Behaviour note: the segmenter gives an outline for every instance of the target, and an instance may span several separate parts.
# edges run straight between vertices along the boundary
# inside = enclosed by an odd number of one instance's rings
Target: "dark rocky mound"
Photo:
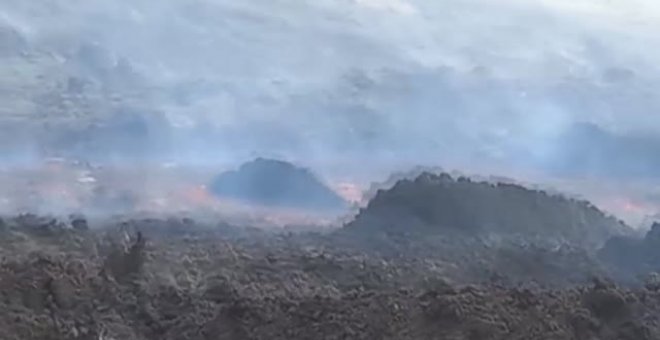
[[[386,190],[391,188],[397,183],[404,180],[412,180],[416,178],[425,173],[431,173],[436,174],[445,173],[445,170],[440,167],[434,167],[418,166],[406,171],[396,172],[391,174],[385,181],[379,182],[372,182],[370,186],[363,194],[364,199],[367,201],[373,199],[380,190]]]
[[[655,222],[647,233],[644,238],[638,238],[630,236],[618,236],[611,238],[599,252],[599,258],[605,263],[609,265],[617,276],[633,280],[652,272],[660,272],[660,223]]]
[[[300,168],[288,162],[269,159],[259,158],[253,161],[244,164],[236,171],[230,171],[222,174],[215,178],[210,187],[212,192],[219,197],[227,197],[241,200],[250,203],[269,206],[332,211],[346,208],[346,202],[337,194],[326,186],[307,169]]]
[[[529,243],[538,242],[548,244],[572,244],[591,249],[600,248],[611,236],[629,234],[631,229],[615,218],[606,215],[588,202],[571,199],[537,190],[531,190],[515,184],[476,182],[464,177],[456,179],[447,174],[438,175],[425,173],[413,180],[401,180],[389,190],[380,190],[367,206],[345,229],[351,231],[379,232],[412,234],[419,233],[425,236],[437,234],[456,236],[465,235],[494,240],[509,239],[519,239]]]

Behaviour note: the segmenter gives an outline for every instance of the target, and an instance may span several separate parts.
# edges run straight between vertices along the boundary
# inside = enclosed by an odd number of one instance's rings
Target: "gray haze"
[[[313,0],[133,0],[0,0],[0,43],[2,117],[4,164],[14,164],[45,155],[67,156],[100,162],[149,161],[195,164],[233,163],[257,156],[276,157],[299,161],[321,173],[357,174],[367,176],[421,164],[461,168],[485,172],[495,169],[524,169],[562,178],[593,176],[631,181],[643,179],[655,182],[660,170],[660,49],[660,6],[655,1],[541,0]]]

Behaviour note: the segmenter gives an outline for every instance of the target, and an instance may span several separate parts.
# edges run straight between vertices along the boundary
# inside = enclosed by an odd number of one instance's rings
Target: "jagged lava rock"
[[[375,231],[476,236],[488,238],[493,236],[522,238],[530,242],[534,241],[568,243],[595,249],[600,247],[612,236],[629,234],[632,230],[620,221],[607,215],[588,202],[571,199],[557,195],[551,195],[541,190],[531,190],[515,184],[476,182],[464,177],[456,179],[447,174],[435,174],[425,173],[412,180],[401,180],[389,190],[381,190],[345,229],[357,231]]]

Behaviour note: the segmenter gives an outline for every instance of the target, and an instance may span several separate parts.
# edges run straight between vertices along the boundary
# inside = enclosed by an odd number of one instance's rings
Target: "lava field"
[[[542,195],[540,202],[556,202],[555,206],[587,211],[595,218],[609,219],[587,204],[521,188],[507,188],[432,176],[401,184],[379,194],[353,221],[342,227],[321,232],[291,228],[271,230],[183,218],[120,218],[92,222],[79,215],[60,219],[27,214],[2,218],[0,254],[0,339],[178,340],[189,339],[567,339],[660,339],[660,280],[651,264],[624,276],[611,254],[626,255],[620,247],[637,242],[651,244],[655,232],[642,239],[633,239],[621,225],[612,224],[601,233],[585,233],[591,235],[613,234],[612,238],[594,250],[592,242],[577,242],[553,230],[554,242],[543,243],[519,233],[497,228],[486,234],[480,227],[458,233],[441,226],[440,220],[404,224],[399,221],[381,229],[376,225],[366,225],[367,217],[387,211],[383,205],[402,210],[397,191],[426,188],[444,198],[440,191],[456,186],[479,186],[489,196],[489,190],[514,190],[520,195]],[[588,223],[574,224],[574,228],[601,228]],[[491,219],[508,212],[494,209]]]

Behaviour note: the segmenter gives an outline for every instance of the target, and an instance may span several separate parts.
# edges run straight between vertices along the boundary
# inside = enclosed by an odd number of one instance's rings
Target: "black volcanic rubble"
[[[211,191],[219,197],[227,197],[245,201],[249,203],[268,206],[336,211],[347,207],[346,203],[340,196],[325,185],[308,170],[284,161],[261,158],[257,158],[253,161],[243,164],[238,170],[226,172],[216,177],[210,185]]]
[[[415,179],[398,181],[390,190],[381,190],[346,228],[358,232],[420,233],[424,239],[430,235],[443,235],[477,237],[494,240],[506,240],[519,239],[529,243],[546,243],[550,245],[571,244],[588,249],[600,248],[610,237],[631,234],[631,229],[615,218],[607,216],[588,202],[552,195],[540,190],[531,190],[516,184],[477,182],[465,177],[454,178],[447,174],[423,173]]]
[[[9,219],[2,236],[5,243],[11,241],[16,250],[7,253],[7,245],[3,243],[0,267],[0,339],[354,339],[659,339],[660,291],[652,285],[637,289],[622,288],[601,279],[579,286],[550,289],[527,286],[504,285],[498,282],[451,283],[440,273],[419,265],[412,259],[390,260],[373,255],[351,253],[326,243],[322,237],[306,235],[281,235],[256,230],[237,236],[232,228],[199,228],[188,221],[164,220],[131,221],[103,229],[85,231],[67,227],[62,223],[47,236],[37,233],[41,226],[20,224],[38,219]]]
[[[657,275],[647,275],[643,285],[621,286],[608,263],[594,256],[593,244],[608,234],[623,235],[626,230],[588,205],[517,187],[499,186],[425,175],[413,182],[401,182],[389,191],[382,191],[352,224],[329,233],[278,231],[210,224],[189,219],[142,219],[109,221],[104,225],[92,225],[82,215],[63,220],[29,215],[3,218],[0,228],[0,339],[70,340],[303,339],[448,339],[467,340],[556,339],[645,340],[660,339],[660,280]],[[416,202],[415,189],[437,205],[452,204],[445,218],[428,206]],[[573,228],[545,231],[564,243],[537,242],[531,235],[543,236],[544,228],[555,227],[567,220]],[[527,232],[522,227],[554,213],[569,214],[559,222],[544,221]],[[402,216],[381,228],[365,222],[385,221],[392,209]],[[531,208],[527,201],[533,198],[540,205],[548,204],[555,208]],[[472,207],[451,200],[466,194]],[[415,214],[424,216],[414,223],[401,223]],[[652,242],[660,227],[656,227],[643,242]],[[504,223],[525,217],[531,219],[506,227]],[[588,235],[594,239],[584,243],[574,235]],[[611,240],[600,252],[614,252]],[[460,218],[461,210],[472,213],[470,218]],[[491,218],[495,223],[470,225]],[[495,207],[488,207],[486,197],[493,198]],[[521,210],[511,215],[504,209]]]

